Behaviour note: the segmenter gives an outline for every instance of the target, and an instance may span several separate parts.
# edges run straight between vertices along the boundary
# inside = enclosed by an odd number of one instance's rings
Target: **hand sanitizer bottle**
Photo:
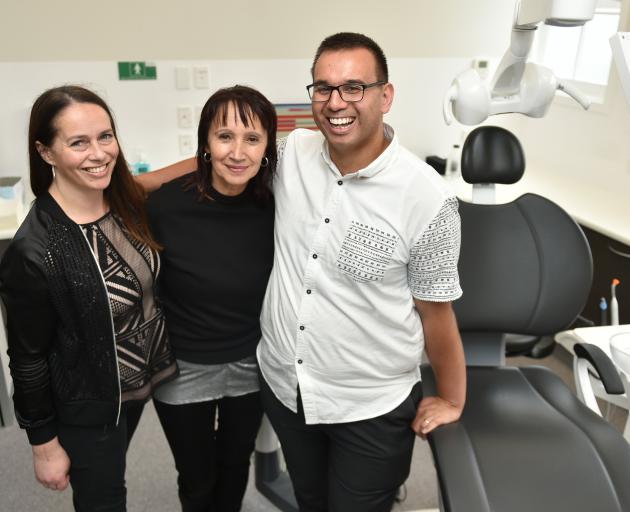
[[[133,174],[136,175],[142,174],[150,171],[150,165],[147,161],[145,153],[142,151],[140,151],[138,160],[133,164]]]

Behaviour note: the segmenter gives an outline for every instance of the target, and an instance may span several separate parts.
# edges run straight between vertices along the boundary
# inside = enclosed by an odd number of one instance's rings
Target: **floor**
[[[128,454],[127,482],[128,488],[128,512],[174,512],[179,510],[174,464],[152,405],[148,403]],[[23,433],[16,426],[0,430],[0,512],[58,512],[72,510],[70,491],[55,492],[44,489],[35,481],[32,469],[30,448]],[[427,443],[418,439],[415,446],[411,474],[406,485],[406,499],[392,510],[397,512],[408,511],[437,512],[437,483],[430,452]],[[274,512],[278,510],[255,490],[252,474],[241,512]]]
[[[148,404],[128,455],[128,468],[127,475],[129,494],[128,512],[174,512],[179,510],[173,461],[152,406]],[[35,482],[32,471],[30,449],[24,435],[18,428],[10,427],[0,431],[0,512],[56,512],[72,510],[70,492],[60,493],[46,490]],[[430,451],[426,442],[417,438],[414,450],[411,474],[405,486],[404,501],[395,505],[394,512],[437,512],[438,498],[436,476]],[[559,346],[555,354],[542,360],[532,360],[525,358],[510,358],[507,364],[518,365],[543,364],[561,376],[569,386],[574,387],[569,355]],[[243,512],[273,512],[278,510],[254,489],[251,477],[243,505]],[[613,408],[609,418],[620,430],[628,414],[620,409]]]

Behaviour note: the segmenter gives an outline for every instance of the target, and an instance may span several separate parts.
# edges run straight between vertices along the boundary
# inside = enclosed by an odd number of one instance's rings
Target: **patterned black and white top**
[[[99,220],[81,226],[96,258],[107,288],[113,318],[121,385],[122,401],[145,400],[156,385],[175,374],[177,370],[165,327],[164,315],[158,306],[154,294],[154,284],[160,269],[159,255],[149,247],[130,236],[115,216],[109,212]]]
[[[380,416],[400,404],[420,378],[419,366],[424,346],[424,330],[413,300],[450,303],[462,294],[457,269],[460,241],[460,224],[457,201],[439,174],[401,145],[390,126],[383,127],[390,144],[375,160],[356,172],[344,173],[334,163],[323,134],[298,128],[279,144],[281,157],[273,184],[276,207],[274,264],[261,314],[262,338],[257,350],[260,369],[275,395],[287,408],[296,411],[298,386],[307,424],[352,422]]]

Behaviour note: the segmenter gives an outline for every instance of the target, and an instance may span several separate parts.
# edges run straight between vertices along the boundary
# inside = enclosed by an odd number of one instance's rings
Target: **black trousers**
[[[80,512],[126,512],[126,497],[125,474],[127,449],[141,417],[144,405],[135,403],[133,405],[123,404],[118,426],[101,426],[95,427],[75,426],[60,424],[58,428],[58,440],[69,456],[71,464],[69,473],[75,511]]]
[[[240,510],[248,479],[250,458],[255,446],[255,441],[262,417],[261,395],[257,392],[237,397],[228,397],[213,401],[180,405],[171,405],[154,400],[156,410],[174,457],[178,475],[178,490],[183,512],[236,512]]]
[[[298,413],[294,413],[283,405],[275,396],[262,377],[261,393],[264,409],[279,439],[301,512],[390,512],[398,489],[409,475],[415,433],[411,429],[411,424],[422,396],[421,384],[417,383],[407,398],[396,408],[387,414],[371,419],[347,423],[306,425],[301,400],[298,395]]]

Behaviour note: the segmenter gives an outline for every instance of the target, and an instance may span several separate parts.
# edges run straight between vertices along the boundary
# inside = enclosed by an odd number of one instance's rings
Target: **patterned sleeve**
[[[446,199],[438,213],[416,240],[410,251],[410,259],[408,267],[408,281],[412,294],[416,299],[429,301],[440,302],[452,301],[460,297],[462,292],[459,282],[457,266],[460,247],[460,220],[458,212],[458,202],[456,198],[451,197]]]

